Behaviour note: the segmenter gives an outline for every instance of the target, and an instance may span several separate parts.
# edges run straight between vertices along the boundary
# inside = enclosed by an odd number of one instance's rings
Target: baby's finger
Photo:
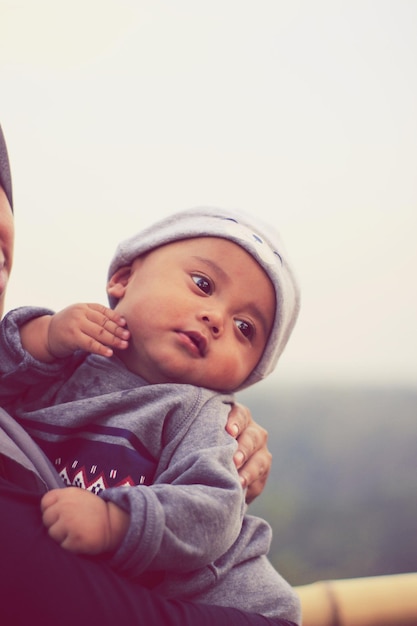
[[[87,306],[92,315],[97,314],[101,315],[102,322],[102,326],[108,322],[112,322],[119,326],[123,327],[126,326],[126,321],[123,316],[113,309],[107,307],[103,305],[94,303],[89,303]]]
[[[120,342],[127,342],[130,337],[130,333],[127,329],[116,326],[113,322],[107,322],[104,326],[97,323],[86,320],[85,323],[79,328],[83,333],[103,344],[113,347],[119,347]]]
[[[42,520],[45,527],[49,529],[56,524],[59,518],[59,513],[56,507],[55,506],[51,506],[49,507],[43,511],[42,516]]]
[[[64,539],[65,535],[65,530],[64,532],[62,522],[60,519],[60,508],[57,502],[43,509],[42,516],[42,521],[50,536],[56,541],[60,542]]]
[[[41,499],[41,511],[43,512],[57,502],[58,498],[57,489],[53,489],[44,494],[44,495]]]
[[[109,345],[113,345],[113,337],[124,340],[129,340],[130,334],[126,326],[126,321],[122,316],[118,315],[116,319],[107,315],[101,311],[94,311],[90,310],[85,320],[84,332],[91,335],[99,341]],[[104,310],[112,313],[112,309],[106,309]]]
[[[47,527],[49,536],[56,542],[62,546],[68,536],[68,532],[65,526],[58,521]]]
[[[114,335],[109,335],[108,341],[103,340],[103,336],[100,336],[100,341],[91,336],[91,334],[85,334],[82,349],[83,349],[93,354],[96,354],[101,356],[110,357],[113,355],[113,348],[125,349],[129,343],[127,341],[118,339],[113,336]]]

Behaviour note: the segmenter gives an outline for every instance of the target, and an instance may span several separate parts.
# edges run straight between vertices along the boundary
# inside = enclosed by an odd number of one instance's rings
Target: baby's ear
[[[112,275],[107,284],[107,294],[119,300],[124,296],[125,290],[132,272],[132,266],[122,266]]]

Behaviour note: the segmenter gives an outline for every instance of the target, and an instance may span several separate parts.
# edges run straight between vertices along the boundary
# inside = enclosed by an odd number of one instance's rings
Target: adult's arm
[[[0,478],[0,552],[1,556],[0,579],[1,621],[9,626],[25,626],[29,623],[40,623],[44,626],[72,626],[76,623],[80,626],[112,626],[116,623],[128,626],[213,626],[291,626],[290,621],[276,620],[230,608],[191,603],[165,599],[117,575],[103,562],[94,561],[65,551],[49,538],[42,524],[39,504],[41,494],[22,489],[5,480]]]

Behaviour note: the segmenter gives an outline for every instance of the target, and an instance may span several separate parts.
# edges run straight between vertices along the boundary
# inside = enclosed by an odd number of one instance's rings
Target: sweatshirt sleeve
[[[46,385],[60,373],[68,364],[68,359],[61,359],[56,362],[47,364],[37,360],[27,351],[22,346],[20,335],[20,327],[29,320],[45,315],[53,314],[52,310],[36,307],[22,307],[9,312],[0,324],[0,406],[10,409],[11,404],[30,388],[37,387],[39,392],[42,382]]]
[[[147,570],[162,570],[191,571],[208,565],[227,551],[238,537],[246,505],[244,495],[233,460],[236,442],[224,429],[230,407],[217,396],[212,398],[202,406],[191,423],[171,440],[169,457],[164,470],[157,476],[154,485],[111,489],[105,491],[101,494],[104,499],[112,501],[131,513],[131,522],[127,535],[112,560],[112,566],[133,577]]]

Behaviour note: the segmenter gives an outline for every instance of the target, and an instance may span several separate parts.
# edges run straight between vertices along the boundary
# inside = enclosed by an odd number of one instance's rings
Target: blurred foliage
[[[265,491],[251,506],[249,512],[267,519],[273,529],[273,540],[269,556],[273,564],[288,581],[295,585],[324,579],[379,575],[417,571],[417,390],[376,388],[301,388],[294,387],[271,390],[264,384],[241,393],[238,399],[249,406],[256,420],[266,427],[269,433],[269,447],[273,455],[273,466]]]

